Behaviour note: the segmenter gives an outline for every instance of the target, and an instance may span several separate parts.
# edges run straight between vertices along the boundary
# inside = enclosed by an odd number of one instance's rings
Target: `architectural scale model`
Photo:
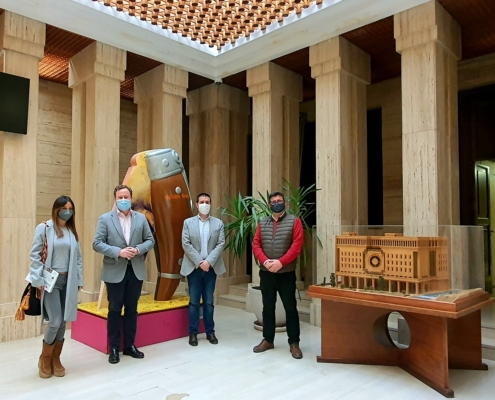
[[[387,233],[383,236],[359,236],[355,233],[346,233],[336,237],[335,273],[337,284],[358,289],[369,289],[410,294],[419,294],[446,290],[450,289],[450,269],[449,264],[447,238],[443,237],[408,237],[395,233]]]

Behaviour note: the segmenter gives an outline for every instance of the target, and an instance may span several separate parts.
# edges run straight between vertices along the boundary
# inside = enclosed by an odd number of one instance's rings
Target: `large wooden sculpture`
[[[182,229],[184,220],[192,215],[192,205],[185,171],[177,152],[172,149],[158,149],[135,154],[131,160],[131,165],[126,174],[123,183],[131,187],[133,191],[133,209],[145,215],[155,235],[155,254],[158,271],[158,275],[155,293],[155,300],[160,301],[170,300],[180,282],[180,265],[182,261],[183,253],[181,238]]]

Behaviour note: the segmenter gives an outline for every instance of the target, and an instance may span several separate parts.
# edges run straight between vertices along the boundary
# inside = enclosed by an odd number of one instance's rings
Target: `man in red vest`
[[[252,350],[257,354],[274,348],[275,328],[275,306],[278,292],[282,301],[286,314],[286,324],[290,351],[293,358],[300,359],[304,356],[299,347],[300,333],[299,318],[296,299],[296,260],[302,250],[304,239],[304,233],[302,224],[299,218],[287,213],[285,209],[286,205],[284,195],[279,192],[274,192],[269,195],[269,200],[272,216],[262,219],[257,228],[253,243],[253,252],[260,264],[260,282],[263,305],[263,341]]]

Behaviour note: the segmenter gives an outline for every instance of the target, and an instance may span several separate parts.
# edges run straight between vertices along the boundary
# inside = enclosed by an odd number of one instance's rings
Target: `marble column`
[[[459,25],[437,1],[431,1],[398,14],[394,16],[394,31],[397,51],[402,55],[402,111],[403,197],[404,231],[405,235],[447,236],[450,248],[451,285],[455,288],[468,288],[477,280],[469,272],[476,268],[472,248],[483,239],[476,240],[466,228],[460,226],[458,123],[457,98],[458,94],[457,62],[461,57],[461,30]],[[478,268],[483,270],[482,259]]]
[[[317,253],[317,281],[322,281],[325,276],[328,282],[334,263],[333,236],[340,231],[342,225],[367,225],[367,180],[366,87],[370,82],[370,59],[369,55],[342,37],[336,37],[310,47],[310,63],[312,70],[312,75],[316,80],[316,130],[317,186],[320,190],[317,194],[317,232],[322,244]]]
[[[249,91],[249,96],[253,98],[253,195],[280,190],[284,179],[288,180],[294,187],[299,187],[299,104],[302,100],[302,76],[270,62],[247,70],[247,84]]]
[[[229,206],[225,196],[231,197],[240,193],[246,195],[248,190],[247,183],[248,174],[246,157],[248,144],[248,130],[250,110],[250,101],[246,92],[224,84],[220,85],[212,84],[187,93],[187,113],[190,122],[189,161],[189,173],[190,185],[194,201],[197,194],[201,192],[208,192],[212,197],[212,215],[220,217],[219,207]],[[233,254],[225,251],[223,255],[228,272],[217,281],[217,294],[228,293],[228,286],[249,282],[249,278],[246,274],[246,260],[233,259]]]
[[[114,200],[113,189],[119,182],[119,135],[120,113],[120,84],[124,79],[126,64],[126,51],[98,42],[94,42],[69,60],[69,87],[73,89],[72,146],[71,179],[71,194],[76,206],[77,214],[77,223],[84,260],[84,290],[81,295],[82,301],[95,301],[100,289],[100,275],[102,264],[102,255],[94,252],[92,246],[97,222],[100,215],[111,210]]]
[[[184,70],[163,64],[135,78],[134,85],[134,101],[138,106],[137,152],[151,149],[172,148],[182,155],[182,99],[186,97],[186,92],[188,84],[188,72]]]
[[[253,130],[253,159],[252,194],[257,197],[260,192],[264,197],[267,192],[280,191],[285,179],[296,189],[300,184],[299,176],[300,172],[299,145],[299,104],[302,100],[302,76],[273,63],[269,62],[247,70],[247,84],[249,91],[249,95],[253,100],[252,122]],[[258,267],[253,266],[253,283],[259,283]]]
[[[457,94],[457,62],[461,56],[461,36],[460,27],[438,2],[432,1],[393,16],[397,51],[402,55],[402,70],[403,164],[404,226],[430,226],[459,224],[458,151]]]
[[[36,224],[36,195],[39,190],[36,179],[39,87],[38,63],[44,56],[45,34],[45,24],[5,10],[0,16],[0,71],[30,79],[27,135],[5,132],[0,132],[0,226],[0,316],[0,342],[15,340],[36,336],[40,331],[40,318],[28,318],[22,323],[14,323],[14,317],[19,301],[20,290],[27,284],[24,280],[30,265],[29,254]]]
[[[317,192],[317,233],[322,245],[317,247],[317,282],[329,281],[330,275],[334,270],[335,246],[334,237],[349,225],[367,225],[367,152],[366,111],[366,88],[370,81],[370,59],[369,55],[342,37],[336,37],[310,47],[310,65],[312,69],[312,75],[316,80],[316,166],[317,170],[316,185],[321,190]],[[320,305],[315,301],[311,308],[311,323],[319,325]]]

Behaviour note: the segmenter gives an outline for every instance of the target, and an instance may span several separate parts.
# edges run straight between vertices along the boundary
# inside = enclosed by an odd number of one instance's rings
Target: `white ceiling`
[[[91,0],[0,0],[0,7],[25,16],[134,53],[213,79],[219,79],[247,69],[352,30],[429,1],[430,0],[324,0],[320,6],[313,5],[304,11],[300,16],[292,15],[281,24],[273,24],[264,34],[260,31],[251,35],[249,39],[241,39],[234,45],[227,45],[219,51],[140,20]]]

